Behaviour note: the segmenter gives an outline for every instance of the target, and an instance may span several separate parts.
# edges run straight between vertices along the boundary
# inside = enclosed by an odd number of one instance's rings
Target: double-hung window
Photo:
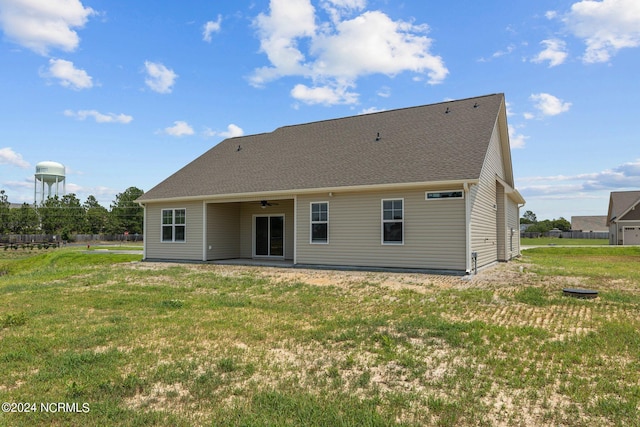
[[[311,204],[311,243],[328,243],[328,202],[315,202]]]
[[[186,235],[186,209],[164,209],[162,212],[162,242],[184,242]]]
[[[382,200],[382,244],[403,244],[404,234],[404,224],[403,199],[395,199],[391,200]]]

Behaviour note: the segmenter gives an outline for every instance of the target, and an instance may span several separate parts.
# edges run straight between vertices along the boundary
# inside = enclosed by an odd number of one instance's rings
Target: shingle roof
[[[607,222],[607,215],[602,215],[598,216],[571,216],[571,228],[576,231],[580,230],[585,232],[592,231],[596,232],[603,231],[601,232],[608,231]]]
[[[478,179],[485,157],[493,130],[504,102],[503,93],[479,97],[297,125],[281,127],[272,132],[228,139],[223,141],[144,194],[139,201],[162,199],[253,193],[321,188]]]
[[[640,191],[622,191],[620,192],[611,192],[610,196],[609,209],[607,220],[607,224],[616,219],[617,219],[632,207],[640,202]]]

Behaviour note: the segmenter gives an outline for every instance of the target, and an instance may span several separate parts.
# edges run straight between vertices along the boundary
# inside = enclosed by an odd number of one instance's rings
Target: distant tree
[[[64,220],[61,214],[62,203],[58,196],[50,197],[43,201],[37,209],[38,214],[40,218],[42,230],[45,234],[50,234],[57,235],[62,231],[64,224]]]
[[[86,212],[87,230],[92,234],[99,234],[106,231],[109,215],[109,213],[107,209],[100,205],[96,198],[93,195],[89,195],[83,206]]]
[[[143,195],[144,191],[135,187],[130,187],[122,193],[116,195],[116,199],[111,206],[111,212],[112,222],[110,225],[118,234],[126,231],[132,234],[138,233],[143,234],[144,210],[136,201],[139,197]]]
[[[536,223],[532,225],[527,228],[527,232],[537,232],[542,233],[547,232],[554,228],[552,221],[548,220],[544,220]]]
[[[81,203],[73,192],[62,197],[62,215],[64,219],[64,227],[61,234],[64,240],[70,240],[72,234],[77,233],[85,233],[88,229],[86,217],[86,212]]]
[[[556,228],[562,231],[567,231],[571,230],[571,224],[569,221],[562,217],[558,218],[560,219],[556,219],[552,220],[552,224],[553,228]]]
[[[60,198],[58,196],[50,197],[37,209],[40,216],[43,230],[47,234],[60,235],[63,240],[70,240],[72,234],[85,232],[87,230],[86,213],[79,200],[73,192]]]
[[[12,232],[18,234],[33,234],[37,232],[40,224],[39,216],[36,210],[33,206],[24,202],[20,208],[11,210],[11,224]]]
[[[537,218],[535,214],[531,210],[527,210],[523,215],[523,216],[520,221],[521,224],[536,224],[537,222]]]
[[[8,200],[8,196],[5,192],[5,190],[0,190],[0,234],[6,234],[10,232],[10,203]]]

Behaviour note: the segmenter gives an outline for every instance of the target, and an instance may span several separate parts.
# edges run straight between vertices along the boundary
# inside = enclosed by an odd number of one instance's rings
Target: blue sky
[[[268,132],[281,126],[505,92],[516,185],[538,219],[607,214],[609,191],[640,189],[640,4],[637,0],[497,1],[283,0],[237,1],[0,0],[0,186],[14,203],[33,202],[33,176],[37,162],[51,160],[67,167],[67,189],[83,201],[92,194],[107,208],[117,195],[132,185],[146,191],[227,137]]]

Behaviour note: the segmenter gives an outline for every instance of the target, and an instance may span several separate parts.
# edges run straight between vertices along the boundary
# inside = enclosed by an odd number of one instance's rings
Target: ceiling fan
[[[263,200],[255,203],[260,203],[262,209],[264,209],[269,206],[276,206],[279,204],[277,203],[273,203],[267,201],[267,200]]]

